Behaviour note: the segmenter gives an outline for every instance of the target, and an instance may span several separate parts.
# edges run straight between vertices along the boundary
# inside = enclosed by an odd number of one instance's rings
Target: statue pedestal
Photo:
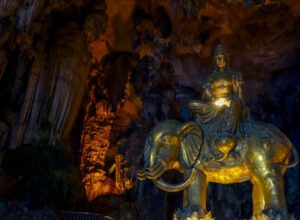
[[[199,210],[201,211],[191,211],[193,210],[189,208],[187,209],[183,208],[185,209],[178,210],[175,214],[174,212],[174,216],[173,220],[214,220],[214,218],[212,216],[211,212],[205,213],[206,212]]]

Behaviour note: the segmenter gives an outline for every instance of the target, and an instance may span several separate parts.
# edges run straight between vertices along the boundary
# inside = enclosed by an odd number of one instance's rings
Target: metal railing
[[[113,220],[112,218],[105,216],[104,216],[97,214],[86,212],[79,212],[65,211],[61,211],[58,213],[59,215],[60,220]]]

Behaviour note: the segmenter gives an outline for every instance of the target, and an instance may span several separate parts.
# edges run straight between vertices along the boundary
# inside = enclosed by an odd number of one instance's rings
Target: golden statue
[[[122,194],[123,193],[127,190],[131,189],[133,187],[133,183],[132,178],[129,177],[129,170],[127,161],[122,154],[117,154],[115,157],[115,162],[113,166],[114,169],[115,167],[115,178],[116,186],[119,190]],[[113,170],[109,171],[112,172],[112,171]]]
[[[249,110],[242,98],[242,76],[229,67],[229,58],[226,48],[219,45],[216,49],[214,55],[215,68],[205,87],[205,94],[202,99],[190,102],[188,106],[196,116],[196,121],[184,123],[173,120],[169,120],[158,123],[147,137],[145,145],[145,168],[137,172],[139,180],[151,179],[157,187],[168,192],[176,192],[184,190],[183,199],[183,208],[174,214],[174,219],[212,219],[211,214],[206,211],[206,189],[209,182],[228,184],[241,182],[250,180],[253,185],[253,219],[292,219],[288,214],[285,200],[283,175],[286,169],[297,165],[299,158],[296,150],[287,137],[278,129],[270,124],[255,121],[250,117]],[[170,184],[160,179],[164,172],[175,168],[184,174],[185,181],[179,184]],[[291,158],[292,152],[295,157],[292,163]]]

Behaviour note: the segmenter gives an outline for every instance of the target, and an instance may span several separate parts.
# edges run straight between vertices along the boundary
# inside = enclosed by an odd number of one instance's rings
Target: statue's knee
[[[231,100],[230,107],[230,112],[233,113],[237,113],[241,112],[241,103],[238,101],[233,100],[232,102]]]

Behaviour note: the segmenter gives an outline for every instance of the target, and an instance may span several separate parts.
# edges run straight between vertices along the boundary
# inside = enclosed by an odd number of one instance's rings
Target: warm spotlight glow
[[[229,107],[230,103],[230,101],[222,98],[217,99],[214,103],[215,105],[220,106],[224,106],[225,105]]]

